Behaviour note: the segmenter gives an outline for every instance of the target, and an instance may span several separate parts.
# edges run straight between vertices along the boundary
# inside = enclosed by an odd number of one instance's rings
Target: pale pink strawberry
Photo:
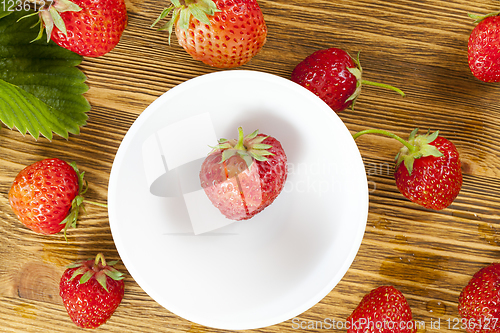
[[[279,141],[272,137],[261,134],[256,131],[244,137],[242,128],[240,126],[238,140],[231,140],[221,139],[210,155],[206,158],[201,167],[200,176],[201,185],[213,205],[219,209],[223,215],[230,219],[237,220],[245,220],[254,216],[272,203],[281,192],[287,177],[287,159],[284,151]]]
[[[190,1],[172,0],[172,5],[164,10],[153,26],[160,20],[166,17],[172,12],[172,18],[161,30],[169,30],[169,38],[174,29],[180,45],[195,59],[217,68],[231,68],[243,65],[252,59],[262,48],[266,41],[267,29],[262,12],[256,0],[194,0]]]

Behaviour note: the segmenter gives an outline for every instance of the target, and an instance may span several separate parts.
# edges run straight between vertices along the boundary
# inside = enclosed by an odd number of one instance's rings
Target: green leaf
[[[58,11],[51,6],[49,9],[49,12],[53,18],[54,24],[66,37],[67,35],[67,30],[64,22]]]
[[[114,260],[116,261],[107,261],[107,265],[109,266],[113,266],[117,264],[118,262],[118,260]]]
[[[252,156],[248,155],[250,154],[244,153],[240,153],[239,155],[241,156],[246,163],[249,169],[251,166],[251,165],[253,162]],[[255,158],[258,160],[260,159]]]
[[[82,263],[86,260],[81,260],[76,262],[75,262],[71,264],[65,266],[65,268],[74,268],[82,266]]]
[[[248,139],[254,139],[258,134],[259,130],[258,129],[256,130],[252,133],[246,136],[245,138]]]
[[[114,280],[121,280],[125,278],[123,274],[115,269],[111,268],[107,269],[105,269],[104,272],[105,274]]]
[[[407,140],[411,141],[409,140],[414,140],[415,136],[416,138],[416,134],[417,134],[419,129],[417,128],[415,128],[410,134],[409,139]]]
[[[101,273],[97,273],[99,274],[96,274],[96,279],[101,286],[108,292],[110,291],[107,288],[107,281],[106,274]]]
[[[69,279],[70,281],[77,277],[78,276],[86,273],[88,270],[87,268],[82,266],[83,267],[81,267],[74,271],[70,279]]]
[[[185,31],[188,29],[191,16],[191,14],[190,10],[181,10],[180,13],[178,24],[180,30],[184,30]]]
[[[91,270],[87,270],[80,279],[79,283],[82,284],[83,284],[89,281],[92,276],[94,276],[94,272]]]
[[[0,1],[0,19],[12,13],[13,13],[13,11],[10,7],[7,1]]]
[[[231,149],[226,149],[228,150],[224,150],[222,154],[222,158],[220,163],[226,161],[237,153],[237,150]]]
[[[194,4],[189,5],[189,9],[194,17],[202,23],[205,24],[210,25],[210,21],[203,9],[203,5],[201,5],[197,3],[192,3]]]
[[[166,17],[167,17],[170,12],[170,11],[175,7],[171,6],[170,7],[163,9],[162,13],[160,15],[154,22],[150,27],[153,28],[158,22]]]
[[[255,149],[268,149],[272,148],[272,145],[264,144],[256,144],[252,145],[252,148]]]
[[[86,112],[90,110],[90,105],[83,95],[89,89],[85,82],[87,77],[76,67],[82,62],[83,57],[61,47],[51,41],[47,43],[44,39],[32,42],[38,34],[38,29],[34,27],[40,18],[36,15],[17,21],[22,17],[30,14],[30,12],[16,11],[6,16],[2,14],[2,5],[0,1],[0,121],[10,128],[15,128],[23,134],[30,133],[36,140],[41,135],[51,140],[54,133],[67,139],[69,133],[79,134],[81,126],[86,124],[87,117]]]
[[[435,131],[433,134],[429,135],[426,136],[426,141],[427,143],[431,143],[435,140],[436,140],[439,134],[439,131]]]
[[[266,158],[261,155],[259,155],[253,151],[247,151],[247,154],[253,158],[254,159],[258,161],[265,161],[268,159]]]

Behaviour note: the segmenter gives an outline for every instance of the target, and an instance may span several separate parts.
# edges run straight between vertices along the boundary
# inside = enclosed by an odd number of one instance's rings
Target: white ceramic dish
[[[333,289],[347,271],[357,253],[365,230],[368,210],[368,188],[364,166],[356,145],[345,125],[328,106],[310,92],[289,80],[265,73],[237,70],[219,72],[198,77],[181,84],[161,96],[142,113],[128,131],[116,155],[110,176],[108,199],[110,227],[121,258],[135,281],[157,302],[173,313],[198,324],[221,329],[252,329],[273,325],[293,318],[316,304]],[[275,137],[281,142],[288,156],[289,174],[285,188],[272,205],[250,220],[232,223],[219,229],[195,235],[191,226],[190,211],[185,202],[184,190],[177,187],[174,173],[154,184],[153,178],[166,171],[146,158],[145,147],[149,147],[148,141],[161,131],[168,137],[169,130],[185,120],[208,118],[206,136],[193,131],[192,136],[234,138],[237,134],[236,128],[242,125],[247,134],[256,129]],[[205,142],[202,148],[183,149],[207,154],[216,142]],[[181,138],[176,137],[170,142],[176,147],[186,145],[181,132]],[[201,204],[197,216],[212,216],[204,213],[205,205]],[[163,162],[174,164],[164,156]],[[199,179],[190,179],[194,185]]]

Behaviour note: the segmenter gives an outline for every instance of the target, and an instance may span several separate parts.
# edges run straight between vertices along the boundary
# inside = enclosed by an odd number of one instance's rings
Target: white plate
[[[357,253],[365,230],[368,211],[368,188],[364,166],[356,145],[345,125],[331,109],[312,93],[289,80],[265,73],[237,70],[227,70],[198,77],[181,84],[161,96],[142,113],[128,131],[116,155],[110,176],[108,199],[110,227],[121,258],[135,281],[157,302],[173,313],[198,324],[221,329],[251,329],[269,326],[294,318],[316,304],[333,289],[347,271]],[[183,177],[179,171],[166,172],[162,165],[173,170],[194,152],[207,154],[216,142],[206,142],[198,147],[193,146],[185,126],[193,120],[198,121],[190,136],[197,138],[225,137],[229,139],[237,137],[237,127],[242,126],[247,134],[258,128],[262,133],[274,136],[281,142],[288,157],[289,173],[285,188],[272,205],[250,220],[232,223],[219,229],[195,235],[190,216],[213,216],[201,202],[199,210],[195,212],[185,204],[187,191],[176,183]],[[164,155],[155,161],[152,140],[163,141]],[[191,186],[198,183],[197,174],[191,170]],[[208,119],[206,126],[200,130],[199,119]],[[165,156],[178,151],[182,161],[176,161],[176,156]],[[168,142],[169,132],[177,135]],[[156,182],[152,179],[163,173]]]

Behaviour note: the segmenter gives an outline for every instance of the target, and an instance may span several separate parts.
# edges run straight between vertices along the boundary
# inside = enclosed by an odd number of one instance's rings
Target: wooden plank
[[[437,130],[455,143],[461,155],[465,182],[461,193],[449,208],[438,212],[426,210],[406,200],[397,190],[393,177],[393,159],[400,147],[394,140],[374,135],[358,138],[357,143],[364,160],[370,187],[370,211],[364,239],[353,264],[340,283],[319,303],[293,320],[252,332],[296,332],[296,324],[304,322],[308,332],[322,332],[317,323],[325,323],[325,319],[345,321],[365,293],[380,285],[393,284],[406,295],[416,320],[426,322],[425,332],[456,332],[458,296],[472,274],[485,265],[498,260],[500,240],[500,152],[500,128],[499,85],[483,83],[473,77],[467,65],[467,38],[474,26],[467,13],[486,13],[498,10],[497,2],[484,0],[374,0],[259,0],[270,32],[265,47],[250,63],[240,69],[263,71],[289,79],[295,65],[317,49],[339,46],[354,55],[359,51],[365,79],[394,85],[406,92],[406,97],[373,87],[364,87],[354,109],[338,114],[352,133],[368,128],[381,128],[405,137],[415,128]],[[119,258],[110,231],[107,210],[89,205],[76,230],[68,230],[68,244],[61,234],[49,236],[35,234],[22,226],[9,207],[8,194],[12,180],[24,166],[44,158],[55,157],[77,162],[89,182],[88,199],[106,203],[109,175],[115,155],[127,131],[140,114],[159,96],[179,84],[197,76],[218,71],[194,60],[178,45],[174,36],[169,46],[167,33],[149,27],[167,2],[129,0],[129,24],[119,45],[109,54],[100,58],[86,58],[80,67],[87,76],[90,89],[86,95],[92,106],[87,124],[78,135],[70,135],[69,139],[34,140],[2,125],[0,132],[0,285],[0,332],[81,332],[68,317],[58,293],[58,280],[66,265],[74,260],[90,257],[100,250],[109,258]],[[125,298],[113,317],[98,330],[107,332],[220,332],[182,319],[161,306],[145,293],[120,262],[118,268],[126,273]],[[430,325],[440,318],[441,329]]]

